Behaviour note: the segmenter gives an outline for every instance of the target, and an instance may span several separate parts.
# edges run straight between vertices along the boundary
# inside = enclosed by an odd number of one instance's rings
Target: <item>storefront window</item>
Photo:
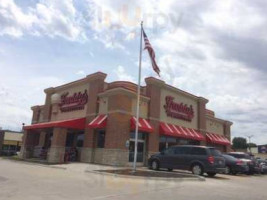
[[[139,132],[138,135],[138,140],[144,140],[145,138],[145,133]],[[135,132],[131,132],[130,135],[130,139],[135,139]]]
[[[97,148],[104,148],[105,140],[105,131],[103,130],[99,131],[98,130],[97,137]]]
[[[73,147],[73,144],[75,135],[73,133],[69,132],[67,135],[66,142],[66,147]]]
[[[84,134],[79,134],[77,137],[77,147],[83,147],[84,138]]]
[[[191,140],[179,138],[170,137],[166,136],[161,136],[160,138],[159,147],[159,151],[162,152],[163,150],[175,145],[199,145],[200,143],[200,142],[195,140]]]

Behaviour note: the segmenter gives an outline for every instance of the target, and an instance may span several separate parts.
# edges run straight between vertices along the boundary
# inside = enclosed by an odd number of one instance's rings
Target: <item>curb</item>
[[[5,158],[2,160],[7,160],[13,162],[21,163],[29,165],[35,165],[49,168],[60,169],[67,170],[67,168],[65,167],[55,166],[47,164],[45,164],[41,162],[25,160],[26,159],[20,159],[16,160],[11,158]]]
[[[125,175],[109,173],[105,172],[93,171],[86,170],[83,172],[89,173],[96,174],[104,176],[110,176],[118,178],[127,178],[143,180],[149,180],[153,181],[153,180],[170,181],[178,182],[185,181],[204,181],[207,180],[203,177],[199,176],[193,176],[189,178],[190,177],[184,178],[175,178],[167,177],[169,178],[159,177],[151,177],[137,176]],[[166,173],[168,173],[167,171]]]

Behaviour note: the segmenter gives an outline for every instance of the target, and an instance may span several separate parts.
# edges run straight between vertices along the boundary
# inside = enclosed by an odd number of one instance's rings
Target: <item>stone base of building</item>
[[[88,163],[92,163],[92,149],[90,148],[81,148],[81,151],[80,162]]]
[[[94,157],[93,162],[97,164],[103,164],[117,166],[127,166],[129,158],[129,152],[128,150],[116,149],[104,149],[97,148],[99,149],[94,149]]]
[[[41,152],[42,148],[41,146],[37,146],[35,147],[34,148],[33,153],[33,157],[37,158],[40,157]]]
[[[83,162],[88,163],[92,163],[108,165],[117,166],[128,166],[129,162],[129,152],[128,150],[116,149],[112,149],[98,148],[94,149],[88,148],[82,148],[81,151],[81,157],[80,161]]]
[[[27,159],[32,157],[33,155],[33,147],[29,146],[28,147],[26,146],[22,146],[20,152],[18,156],[20,159]]]
[[[65,149],[65,147],[51,147],[49,150],[48,154],[48,158],[47,159],[48,163],[55,164],[60,163],[64,163]]]

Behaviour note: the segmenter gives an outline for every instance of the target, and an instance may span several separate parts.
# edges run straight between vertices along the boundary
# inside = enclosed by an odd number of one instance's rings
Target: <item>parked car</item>
[[[249,168],[249,171],[246,173],[250,174],[259,173],[259,167],[256,163],[256,160],[253,158],[254,157],[246,153],[242,152],[231,152],[227,154],[231,156],[232,156],[241,160],[244,162],[246,162]]]
[[[257,159],[257,162],[259,166],[259,170],[261,174],[267,174],[267,161],[262,159]]]
[[[226,169],[225,172],[227,174],[231,174],[236,175],[238,173],[247,173],[249,171],[249,167],[247,163],[240,159],[238,159],[232,156],[226,154],[222,154],[225,160]]]
[[[149,168],[152,168],[153,170],[157,170],[161,168],[165,168],[171,171],[175,169],[187,170],[192,171],[193,174],[198,175],[202,175],[207,172],[208,176],[214,176],[218,173],[221,173],[225,171],[225,160],[222,155],[220,151],[212,147],[199,146],[187,145],[181,145],[177,146],[173,146],[167,149],[160,153],[153,155],[149,158],[148,164]]]

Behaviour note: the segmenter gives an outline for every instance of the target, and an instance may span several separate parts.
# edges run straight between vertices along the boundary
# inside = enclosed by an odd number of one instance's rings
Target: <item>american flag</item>
[[[155,53],[151,45],[145,32],[144,31],[143,29],[143,34],[145,45],[145,49],[144,47],[145,51],[147,48],[150,57],[153,69],[160,77],[160,70],[156,62],[155,57]]]

